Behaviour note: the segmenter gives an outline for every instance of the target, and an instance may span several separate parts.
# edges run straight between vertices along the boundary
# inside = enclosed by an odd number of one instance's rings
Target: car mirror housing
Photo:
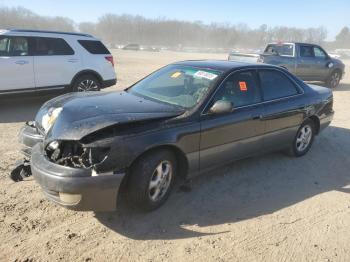
[[[217,100],[210,109],[209,112],[213,114],[218,114],[229,113],[233,111],[233,105],[230,101],[222,100]]]

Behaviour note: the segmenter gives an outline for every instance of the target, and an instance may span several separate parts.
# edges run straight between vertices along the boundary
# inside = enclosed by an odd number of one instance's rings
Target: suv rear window
[[[34,37],[34,55],[39,56],[63,55],[74,55],[74,51],[68,44],[64,39],[60,38],[37,37]]]
[[[110,54],[109,50],[104,46],[102,42],[94,40],[78,40],[78,41],[82,47],[83,46],[89,53],[94,54]]]

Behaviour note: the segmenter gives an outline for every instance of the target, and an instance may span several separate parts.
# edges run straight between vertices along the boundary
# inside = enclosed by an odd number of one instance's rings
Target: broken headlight
[[[55,122],[60,113],[61,113],[62,109],[61,107],[57,108],[50,108],[47,113],[43,116],[41,122],[41,126],[44,128],[45,132],[49,132],[48,131],[52,126]]]
[[[90,168],[96,165],[100,164],[106,160],[110,148],[104,147],[88,147],[78,142],[72,141],[52,141],[47,145],[46,150],[46,154],[49,159],[53,162],[60,165],[77,168]]]

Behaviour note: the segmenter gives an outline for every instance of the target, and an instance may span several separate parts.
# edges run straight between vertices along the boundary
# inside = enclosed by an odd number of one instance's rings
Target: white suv
[[[51,91],[59,92],[100,90],[102,88],[114,85],[116,82],[116,74],[114,68],[113,56],[103,44],[92,36],[86,34],[31,30],[0,30],[0,95],[5,94],[14,94],[26,92]]]

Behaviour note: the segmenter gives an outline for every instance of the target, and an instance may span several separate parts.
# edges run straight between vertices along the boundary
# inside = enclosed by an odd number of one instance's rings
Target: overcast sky
[[[228,22],[233,24],[240,23],[245,23],[253,29],[263,24],[271,26],[281,25],[305,28],[311,27],[325,26],[328,31],[328,39],[332,40],[342,27],[346,26],[350,26],[350,0],[276,0],[210,0],[179,0],[175,1],[157,0],[100,0],[96,1],[88,0],[6,0],[0,0],[0,7],[6,6],[10,7],[21,6],[29,9],[41,15],[50,16],[63,16],[68,17],[77,22],[90,21],[97,21],[98,17],[106,13],[125,14],[141,15],[148,18],[154,18],[163,17],[171,19],[194,21],[199,20],[205,23],[218,22]]]

